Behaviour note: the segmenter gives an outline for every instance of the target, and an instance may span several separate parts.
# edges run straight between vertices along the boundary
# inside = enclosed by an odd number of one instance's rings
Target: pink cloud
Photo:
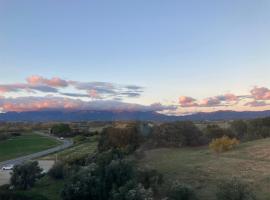
[[[180,97],[179,98],[179,104],[183,107],[193,107],[198,106],[198,104],[194,102],[196,102],[196,99],[192,98],[193,97],[182,96]]]
[[[251,94],[254,99],[259,100],[270,100],[270,90],[268,88],[264,87],[255,87],[251,90]]]
[[[245,106],[254,107],[259,107],[266,106],[270,105],[270,104],[265,102],[266,101],[258,101],[254,100],[254,101],[246,103]]]
[[[60,97],[48,96],[43,97],[28,97],[6,98],[4,97],[0,98],[0,107],[3,112],[15,111],[18,112],[28,111],[47,110],[91,110],[114,111],[159,111],[170,110],[174,110],[178,107],[169,105],[169,106],[158,103],[153,104],[149,105],[142,105],[138,104],[121,102],[122,101],[106,100],[84,101],[83,100],[66,98]]]
[[[33,75],[29,77],[28,76],[27,81],[28,83],[34,85],[47,85],[53,87],[67,87],[68,85],[68,81],[61,79],[57,77],[54,77],[50,79],[47,79],[41,76],[35,75]]]
[[[222,103],[221,102],[217,97],[208,97],[210,98],[206,98],[201,101],[199,105],[199,106],[204,107],[211,107],[218,106]]]

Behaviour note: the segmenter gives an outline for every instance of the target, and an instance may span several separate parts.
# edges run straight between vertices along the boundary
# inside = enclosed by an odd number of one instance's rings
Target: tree
[[[13,170],[11,178],[11,185],[15,187],[13,188],[19,189],[26,190],[32,187],[36,181],[41,175],[42,169],[38,166],[38,162],[36,161],[32,162],[28,162],[20,165],[16,165]]]
[[[72,131],[69,125],[67,124],[61,124],[63,123],[54,125],[53,126],[51,129],[51,133],[57,136],[61,137],[65,137],[72,136]]]
[[[152,134],[151,135],[151,140],[154,145],[154,146],[163,147],[176,147],[191,146],[195,146],[200,145],[204,143],[203,136],[202,132],[195,126],[193,122],[187,121],[185,122],[180,122],[166,123],[159,126],[155,127]]]
[[[239,139],[241,139],[245,137],[247,133],[248,129],[247,123],[242,120],[236,120],[232,122],[231,122],[230,126],[235,136]]]
[[[50,170],[49,169],[48,175],[53,178],[56,179],[63,179],[65,175],[65,169],[66,171],[64,163],[60,162],[56,162]]]
[[[99,166],[95,164],[91,164],[89,167],[84,168],[74,175],[71,179],[65,186],[63,190],[62,195],[63,200],[78,200],[76,199],[85,200],[107,200],[112,198],[113,191],[117,193],[118,189],[122,187],[130,181],[134,180],[135,176],[135,169],[133,165],[129,161],[123,160],[113,160],[107,165]]]
[[[218,186],[218,190],[216,196],[217,196],[217,200],[254,200],[256,199],[255,195],[253,191],[248,184],[245,183],[235,178],[231,179],[222,183]]]
[[[112,127],[104,129],[102,133],[101,134],[99,141],[98,148],[100,152],[109,150],[109,149],[113,148],[113,149],[117,148],[121,149],[125,149],[131,152],[133,151],[140,145],[141,139],[138,129],[135,125],[130,127],[122,128],[114,128]]]

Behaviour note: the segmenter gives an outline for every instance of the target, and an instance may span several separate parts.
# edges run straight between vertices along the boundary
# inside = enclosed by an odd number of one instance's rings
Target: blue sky
[[[178,0],[119,0],[109,1],[101,0],[95,1],[89,0],[46,0],[42,1],[32,0],[0,0],[0,64],[1,84],[11,84],[25,82],[26,77],[37,75],[48,78],[57,77],[67,80],[86,82],[106,82],[124,85],[135,85],[143,87],[143,92],[136,98],[123,97],[121,101],[146,105],[158,102],[167,105],[176,105],[180,96],[191,97],[199,101],[207,98],[229,93],[237,96],[248,95],[254,87],[270,87],[270,38],[270,1],[266,0],[188,0],[184,1]],[[178,108],[177,113],[188,110],[198,110],[205,109],[200,106],[196,108]],[[251,99],[261,101],[267,104],[267,99]],[[19,95],[29,95],[24,93]]]

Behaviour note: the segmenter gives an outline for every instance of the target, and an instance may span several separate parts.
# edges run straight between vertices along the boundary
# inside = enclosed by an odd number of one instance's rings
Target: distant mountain
[[[270,116],[270,110],[266,111],[245,111],[241,112],[233,111],[221,111],[206,113],[203,112],[184,116],[169,116],[161,114],[154,112],[146,112],[118,111],[120,112],[112,111],[42,111],[20,112],[14,112],[0,113],[0,121],[9,121],[13,122],[18,121],[31,121],[35,122],[56,121],[106,121],[129,120],[138,120],[161,121],[182,121],[186,120],[199,121],[203,121],[210,120],[208,121],[223,120],[248,119]]]

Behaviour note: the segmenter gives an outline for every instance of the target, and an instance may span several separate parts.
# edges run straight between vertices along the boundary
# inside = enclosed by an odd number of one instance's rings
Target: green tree
[[[32,187],[38,178],[40,177],[42,170],[38,165],[38,162],[36,161],[32,162],[28,162],[20,165],[16,165],[13,170],[11,178],[11,185],[15,187],[13,188],[19,189],[26,190]]]
[[[53,125],[53,127],[51,129],[51,133],[57,136],[61,137],[65,137],[72,136],[72,131],[69,125],[67,124],[55,124],[57,125]]]

